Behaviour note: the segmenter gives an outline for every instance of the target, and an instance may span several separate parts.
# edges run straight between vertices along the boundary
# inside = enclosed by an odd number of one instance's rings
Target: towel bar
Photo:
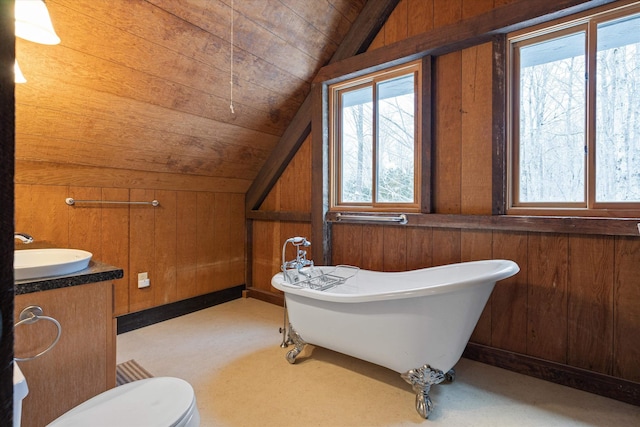
[[[159,202],[156,200],[149,202],[142,201],[138,202],[134,201],[119,201],[97,200],[76,200],[72,198],[66,198],[65,203],[70,206],[74,205],[77,203],[89,203],[112,204],[117,204],[140,205],[151,205],[155,207],[159,206]]]
[[[401,224],[407,224],[408,220],[406,214],[401,214],[397,216],[363,215],[350,214],[346,214],[336,213],[336,221],[346,220],[365,221],[390,222],[397,222]]]

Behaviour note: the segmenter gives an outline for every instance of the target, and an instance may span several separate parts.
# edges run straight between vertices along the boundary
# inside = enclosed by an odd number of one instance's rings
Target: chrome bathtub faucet
[[[286,240],[283,245],[282,252],[282,270],[286,280],[290,283],[294,283],[298,281],[299,274],[311,279],[311,275],[301,271],[305,267],[311,267],[314,265],[312,260],[308,260],[306,257],[307,252],[300,247],[308,247],[312,244],[305,237],[293,237]],[[286,261],[285,258],[286,245],[290,242],[296,249],[296,257],[294,260]],[[295,269],[298,274],[298,276],[292,277],[288,275],[288,270]]]
[[[26,233],[14,232],[14,239],[19,239],[22,243],[27,244],[32,243],[34,240],[32,236]]]

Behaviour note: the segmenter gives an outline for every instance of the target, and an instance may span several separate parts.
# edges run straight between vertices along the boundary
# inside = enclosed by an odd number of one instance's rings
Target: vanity
[[[35,359],[17,362],[27,380],[29,391],[22,408],[22,427],[41,427],[82,402],[115,386],[116,382],[116,328],[114,315],[113,281],[123,277],[123,270],[91,260],[85,269],[69,274],[37,279],[15,280],[14,323],[20,322],[20,314],[27,307],[36,306],[42,309],[41,316],[53,317],[61,326],[61,333],[58,342],[45,353]],[[47,350],[56,339],[58,328],[54,322],[43,317],[34,322],[24,322],[14,328],[15,339],[14,354],[16,358],[28,358]]]

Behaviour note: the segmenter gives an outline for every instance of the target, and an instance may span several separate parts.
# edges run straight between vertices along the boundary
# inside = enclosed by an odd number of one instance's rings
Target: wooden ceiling
[[[319,69],[329,61],[363,8],[367,0],[235,0],[233,15],[233,78],[231,74],[231,0],[46,0],[54,26],[62,42],[55,46],[45,46],[19,39],[15,42],[17,59],[28,83],[16,86],[16,156],[18,169],[84,167],[97,173],[116,174],[134,173],[150,181],[164,174],[215,178],[216,191],[245,192],[254,179],[310,91],[310,83]],[[231,77],[233,81],[233,103],[235,114],[230,111]]]

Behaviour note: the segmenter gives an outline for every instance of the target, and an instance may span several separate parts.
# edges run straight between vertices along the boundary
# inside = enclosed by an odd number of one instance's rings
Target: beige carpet
[[[132,359],[125,362],[121,363],[116,366],[116,385],[118,386],[134,381],[154,377],[134,360]]]
[[[263,427],[314,426],[349,427],[418,426],[529,427],[640,426],[640,408],[609,399],[464,359],[456,365],[456,382],[433,386],[431,394],[435,408],[428,420],[422,420],[414,409],[414,394],[398,373],[319,347],[308,346],[292,366],[285,359],[286,349],[280,348],[281,337],[278,330],[282,323],[282,308],[253,299],[240,299],[120,335],[117,341],[118,362],[134,359],[157,376],[175,376],[186,380],[194,386],[202,427]]]

